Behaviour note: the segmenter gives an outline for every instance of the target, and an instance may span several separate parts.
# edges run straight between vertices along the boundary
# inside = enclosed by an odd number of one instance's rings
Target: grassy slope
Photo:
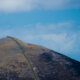
[[[53,79],[56,80],[78,80],[80,79],[79,75],[80,76],[79,74],[80,70],[79,71],[80,67],[80,63],[67,57],[55,52],[43,47],[30,44],[22,42],[23,41],[18,40],[24,48],[27,56],[28,56],[32,65],[34,70],[36,71],[41,79],[42,80],[50,80],[48,79],[53,80]],[[22,54],[21,51],[16,43],[12,40],[8,38],[2,38],[4,39],[0,39],[0,73],[4,73],[8,72],[6,73],[12,72],[20,77],[21,80],[26,80],[26,78],[29,80],[33,80],[32,77],[30,69],[28,66],[28,64],[25,58]],[[14,79],[15,80],[18,78]],[[25,79],[23,79],[24,77]],[[49,53],[51,54],[48,54]]]

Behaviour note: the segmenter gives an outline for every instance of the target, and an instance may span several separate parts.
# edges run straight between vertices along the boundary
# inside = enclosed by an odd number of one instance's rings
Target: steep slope
[[[30,63],[35,73],[39,79],[40,80],[80,80],[80,62],[74,60],[61,54],[56,52],[43,47],[30,44],[23,42],[15,38],[14,39],[20,43],[25,51],[25,55],[29,58]],[[28,60],[27,61],[24,55],[23,55],[21,50],[19,46],[17,45],[15,41],[8,37],[5,38],[1,39],[0,40],[0,80],[34,80],[34,77],[33,77],[31,68],[30,68]]]

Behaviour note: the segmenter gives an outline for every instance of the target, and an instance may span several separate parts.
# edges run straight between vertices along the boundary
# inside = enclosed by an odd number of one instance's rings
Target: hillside
[[[14,39],[18,42],[19,42],[22,47],[19,47],[17,43],[9,37],[4,38],[0,39],[0,80],[36,80],[34,79],[34,75],[35,73],[38,78],[38,80],[80,80],[80,62],[79,62],[68,57],[54,51],[48,49],[41,46],[33,45],[28,43],[22,42],[22,41],[15,38]],[[23,51],[20,49],[23,48],[25,55],[25,56],[23,55]],[[28,58],[28,60],[24,57],[27,56]],[[31,67],[33,68],[32,69],[32,70],[31,71]],[[33,72],[32,74],[32,71],[33,69]],[[31,66],[30,68],[30,64]]]

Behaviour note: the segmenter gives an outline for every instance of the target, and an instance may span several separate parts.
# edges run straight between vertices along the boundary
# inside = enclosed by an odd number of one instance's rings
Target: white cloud
[[[0,0],[0,11],[10,12],[21,11],[28,11],[36,7],[35,6],[34,4],[35,4],[37,0]]]
[[[80,0],[0,0],[0,11],[7,12],[14,12],[18,11],[16,12],[21,11],[28,11],[38,9],[52,10],[61,9],[74,8],[80,8]]]

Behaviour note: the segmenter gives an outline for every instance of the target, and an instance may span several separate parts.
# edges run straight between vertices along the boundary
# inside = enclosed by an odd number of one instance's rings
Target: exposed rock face
[[[15,39],[20,42],[24,49],[28,58],[29,58],[29,60],[33,68],[33,69],[36,73],[39,79],[40,80],[80,80],[80,62],[74,60],[61,54],[56,52],[43,47],[30,44],[22,42],[22,41]],[[33,76],[32,78],[32,73],[30,67],[28,66],[28,62],[23,55],[21,50],[17,44],[12,40],[9,38],[2,38],[4,39],[0,39],[0,80],[34,80]]]

